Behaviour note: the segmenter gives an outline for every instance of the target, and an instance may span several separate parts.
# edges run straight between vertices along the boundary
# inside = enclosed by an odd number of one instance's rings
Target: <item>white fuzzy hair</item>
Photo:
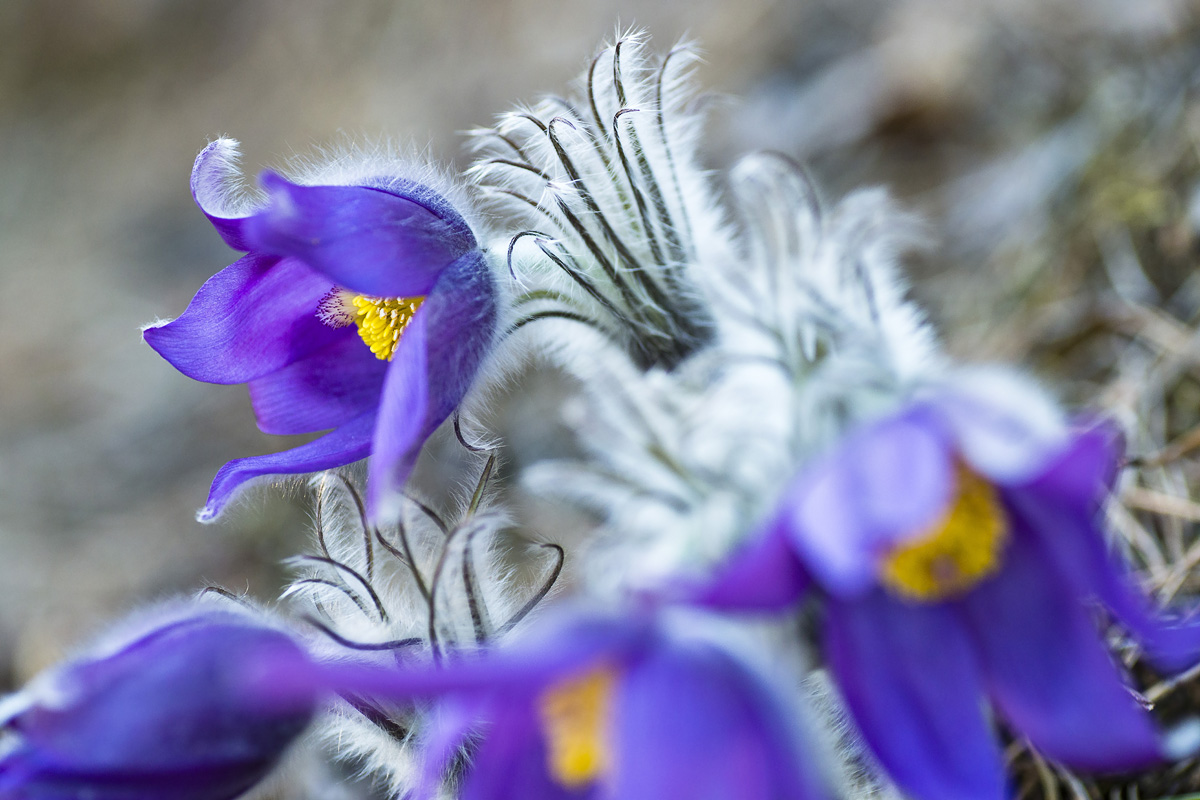
[[[361,477],[348,470],[315,476],[312,484],[317,495],[314,555],[294,558],[292,564],[301,573],[284,593],[316,628],[309,649],[323,659],[371,658],[386,666],[398,658],[429,658],[435,646],[438,652],[470,650],[509,631],[530,591],[514,580],[497,547],[497,534],[511,523],[505,510],[487,490],[468,492],[451,517],[411,497],[397,525],[377,529],[366,522],[362,505]],[[419,774],[418,743],[426,726],[429,707],[356,704],[342,700],[317,725],[317,734],[334,757],[354,764],[398,795],[412,789]],[[413,644],[372,651],[361,647],[406,641]],[[419,584],[409,565],[409,554],[423,582]],[[429,592],[436,612],[431,620]]]
[[[499,211],[508,214],[520,228],[516,235],[507,234],[495,248],[505,250],[519,289],[515,300],[540,319],[547,309],[576,316],[635,353],[643,364],[676,363],[710,337],[704,289],[696,274],[699,264],[726,256],[725,248],[713,245],[708,234],[724,229],[707,176],[696,166],[695,149],[700,115],[688,106],[693,49],[683,44],[655,62],[646,51],[644,34],[632,32],[600,52],[590,64],[573,99],[554,97],[501,116],[494,128],[474,131],[479,158],[470,173]]]
[[[478,210],[472,195],[461,180],[456,179],[448,168],[434,161],[426,149],[399,145],[387,139],[360,140],[346,137],[335,143],[315,148],[313,153],[297,154],[272,168],[294,183],[312,186],[363,186],[387,190],[400,180],[422,184],[443,197],[461,214],[481,242],[487,239],[487,220]],[[259,210],[266,200],[261,190],[247,181],[241,165],[242,158],[240,144],[236,139],[223,136],[215,139],[198,155],[193,173],[192,189],[196,202],[206,213],[223,218],[248,216]]]
[[[420,156],[388,146],[338,147],[280,171],[300,184],[387,186],[398,178],[421,182],[447,198],[473,226],[496,276],[501,334],[453,424],[470,421],[464,442],[484,471],[496,466],[473,420],[529,357],[547,358],[579,381],[585,405],[563,404],[563,421],[576,433],[583,459],[534,463],[520,478],[535,494],[586,509],[598,520],[581,553],[571,553],[584,590],[605,599],[656,589],[683,576],[706,572],[762,526],[803,464],[854,426],[945,388],[1023,409],[1030,430],[1049,439],[1063,430],[1062,417],[1034,385],[1005,372],[955,370],[941,354],[922,313],[908,299],[898,260],[920,237],[920,226],[878,190],[863,191],[827,206],[800,167],[777,153],[743,159],[730,174],[730,206],[724,206],[697,154],[702,122],[689,74],[697,56],[684,44],[655,60],[642,33],[622,34],[591,61],[573,98],[552,97],[501,116],[494,127],[474,132],[478,161],[469,173],[470,190]],[[471,649],[505,636],[551,585],[518,581],[500,549],[510,517],[482,480],[467,486],[453,515],[426,508],[418,498],[400,498],[398,525],[376,532],[363,513],[360,469],[317,476],[317,554],[293,561],[300,574],[285,593],[313,622],[312,651],[328,659],[373,652],[382,664],[404,656],[436,657],[441,648]],[[382,780],[396,796],[411,790],[418,773],[417,744],[435,708],[366,707],[347,699],[318,724],[318,734],[332,752]],[[237,142],[219,138],[198,157],[193,186],[198,204],[215,217],[245,216],[264,201],[242,179]],[[766,625],[752,632],[704,622],[698,627],[784,684],[809,668],[792,631]],[[836,750],[847,763],[864,762],[834,695],[818,690]],[[843,777],[859,796],[890,796],[867,772]],[[502,227],[472,209],[479,193],[510,223]]]
[[[652,588],[680,573],[703,570],[722,558],[770,512],[798,465],[853,423],[939,375],[940,362],[920,313],[907,301],[895,268],[898,253],[913,237],[914,224],[877,192],[853,195],[830,212],[822,209],[804,175],[784,158],[767,154],[745,160],[734,173],[735,196],[745,225],[740,231],[722,223],[723,216],[690,154],[670,164],[651,163],[657,174],[679,173],[693,190],[688,214],[707,221],[692,243],[697,252],[676,273],[688,282],[686,296],[704,298],[702,311],[713,323],[712,338],[676,364],[644,365],[631,358],[619,337],[565,320],[538,320],[540,336],[529,334],[532,345],[580,380],[589,407],[565,419],[587,451],[585,461],[535,463],[522,478],[535,493],[565,498],[596,513],[603,521],[583,561],[593,589],[603,593]],[[536,270],[537,254],[514,248],[514,273],[545,277]],[[588,258],[569,232],[560,231],[562,252],[580,264]],[[594,147],[585,140],[568,149],[566,160],[583,162]],[[651,90],[630,80],[626,97],[643,96]],[[605,212],[631,226],[639,222],[626,205],[625,217]],[[620,182],[595,180],[588,185],[611,186],[616,196]],[[561,282],[538,284],[564,293],[569,289]],[[632,232],[620,227],[617,235],[633,241]],[[616,58],[602,54],[594,64]]]
[[[219,613],[234,618],[243,618],[255,626],[270,628],[294,637],[294,632],[279,616],[249,599],[205,591],[193,597],[172,597],[137,608],[93,637],[56,665],[40,673],[21,690],[0,698],[0,758],[9,748],[18,746],[19,735],[10,737],[4,726],[18,715],[35,705],[50,709],[68,706],[77,695],[78,688],[68,676],[74,665],[111,658],[158,630],[203,614]]]
[[[879,190],[860,191],[829,207],[799,165],[779,154],[761,153],[742,159],[729,176],[737,227],[730,224],[695,156],[697,123],[684,70],[673,71],[669,57],[654,64],[639,33],[602,50],[584,75],[579,99],[552,99],[503,117],[495,129],[478,133],[483,154],[473,176],[499,196],[501,206],[541,232],[509,239],[506,258],[516,282],[515,303],[548,312],[526,316],[521,341],[577,378],[588,403],[584,411],[564,406],[564,422],[577,433],[585,459],[534,463],[521,477],[534,494],[568,500],[601,520],[581,561],[591,590],[608,593],[653,589],[683,573],[707,570],[762,525],[801,466],[853,427],[930,393],[968,390],[982,373],[954,369],[940,351],[923,314],[910,300],[898,263],[903,252],[922,242],[922,227]],[[623,278],[639,270],[704,324],[689,332],[664,324],[650,333],[634,313],[638,301],[651,311],[671,311],[644,294],[625,305],[608,270]],[[1009,372],[987,382],[1027,412],[1030,430],[1058,431],[1046,402],[1025,402],[1037,393]],[[603,126],[633,107],[627,138]],[[656,207],[649,186],[667,187]],[[639,344],[663,356],[648,360]],[[654,335],[677,338],[664,346]]]
[[[757,154],[741,161],[730,175],[732,209],[724,209],[696,155],[700,124],[688,78],[691,50],[683,46],[655,62],[642,34],[629,34],[605,49],[590,63],[575,99],[551,98],[501,117],[494,128],[475,132],[480,157],[470,176],[512,224],[486,243],[500,278],[503,334],[465,405],[469,418],[530,354],[546,358],[579,380],[585,405],[563,404],[563,418],[585,452],[581,460],[546,460],[526,468],[521,481],[538,496],[566,500],[599,520],[573,560],[585,591],[606,599],[661,587],[687,574],[705,573],[763,525],[800,467],[852,427],[929,393],[979,384],[979,374],[949,367],[919,309],[907,299],[898,259],[921,238],[920,225],[877,190],[858,192],[828,207],[801,168],[778,154]],[[429,575],[448,564],[464,579],[450,581],[434,606],[439,640],[472,648],[477,631],[504,632],[515,614],[514,581],[490,546],[508,518],[491,510],[472,515],[448,537],[422,513],[405,519],[417,565]],[[367,575],[390,619],[328,584],[303,582],[289,591],[306,596],[339,637],[363,643],[430,637],[419,622],[428,603],[398,564],[370,566],[363,529],[342,491],[341,517],[327,511],[321,522],[328,558]],[[403,792],[414,778],[413,744],[425,721],[422,710],[403,715],[404,735],[397,738],[347,705],[323,729],[326,742]],[[1057,430],[1051,404],[1010,373],[994,373],[985,383],[1031,411],[1042,431]],[[845,763],[865,762],[835,711],[830,711],[831,750]],[[791,652],[768,625],[741,648],[746,654]],[[839,777],[860,796],[887,795],[869,771]],[[463,567],[485,552],[473,592],[467,592]],[[803,674],[802,657],[788,673]],[[808,692],[793,681],[795,699]]]

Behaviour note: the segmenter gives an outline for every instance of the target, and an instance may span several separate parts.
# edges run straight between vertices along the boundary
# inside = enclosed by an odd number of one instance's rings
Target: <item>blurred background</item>
[[[1199,3],[1173,0],[647,0],[480,0],[469,2],[270,0],[5,0],[0,3],[0,688],[22,681],[104,620],[139,602],[214,582],[270,599],[283,581],[278,562],[305,542],[308,513],[301,502],[270,494],[209,527],[193,521],[214,471],[229,458],[281,449],[284,443],[256,431],[244,388],[206,386],[183,378],[139,340],[143,323],[180,314],[202,281],[234,259],[189,199],[188,176],[194,155],[218,133],[241,139],[249,174],[347,138],[427,145],[431,157],[465,167],[460,130],[484,124],[515,102],[561,92],[618,24],[645,26],[663,51],[687,34],[706,54],[697,78],[715,97],[704,157],[718,179],[739,153],[763,147],[782,151],[808,164],[831,200],[857,186],[883,184],[926,220],[929,245],[911,259],[916,289],[956,355],[1023,363],[1077,406],[1105,408],[1132,425],[1134,451],[1159,458],[1127,487],[1119,524],[1165,593],[1188,589],[1200,508],[1190,496],[1198,476],[1183,438],[1200,423],[1200,281],[1195,270],[1200,216]]]

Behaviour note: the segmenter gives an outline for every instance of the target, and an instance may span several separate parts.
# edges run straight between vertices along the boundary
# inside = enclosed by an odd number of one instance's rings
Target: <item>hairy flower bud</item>
[[[96,800],[223,800],[240,795],[263,778],[312,719],[314,698],[294,696],[288,704],[263,704],[251,693],[249,680],[257,663],[305,662],[306,655],[288,635],[240,612],[192,609],[120,642],[55,668],[0,704],[0,797],[87,797]]]

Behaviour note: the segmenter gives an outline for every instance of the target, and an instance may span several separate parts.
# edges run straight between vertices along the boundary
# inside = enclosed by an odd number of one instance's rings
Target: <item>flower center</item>
[[[539,698],[538,709],[547,744],[547,761],[550,775],[566,788],[576,789],[594,781],[611,766],[612,757],[609,741],[613,690],[617,674],[610,668],[600,667],[581,676],[563,681],[550,687]]]
[[[1007,524],[994,487],[969,469],[960,466],[957,471],[958,488],[952,504],[938,521],[919,537],[894,549],[884,560],[880,578],[886,587],[907,599],[924,602],[936,601],[966,592],[996,570],[1009,535]]]
[[[337,328],[355,324],[363,341],[379,360],[391,361],[402,334],[425,298],[379,298],[353,293],[343,289],[334,289],[321,300],[317,312],[318,317],[327,325]]]

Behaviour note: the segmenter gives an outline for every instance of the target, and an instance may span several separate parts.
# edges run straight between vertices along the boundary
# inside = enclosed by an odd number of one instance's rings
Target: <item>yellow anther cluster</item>
[[[386,361],[392,360],[397,345],[403,332],[420,306],[424,298],[376,298],[363,295],[354,295],[350,300],[353,310],[353,320],[357,327],[359,335],[377,358]]]
[[[963,466],[957,470],[958,485],[954,501],[940,520],[925,533],[890,553],[883,563],[881,577],[883,584],[894,592],[910,600],[930,602],[961,594],[972,588],[998,568],[1009,533],[1004,513],[993,485]]]
[[[562,786],[573,789],[587,785],[605,773],[611,766],[610,728],[616,675],[612,669],[603,667],[552,686],[542,694],[538,707],[547,745],[548,771]]]

